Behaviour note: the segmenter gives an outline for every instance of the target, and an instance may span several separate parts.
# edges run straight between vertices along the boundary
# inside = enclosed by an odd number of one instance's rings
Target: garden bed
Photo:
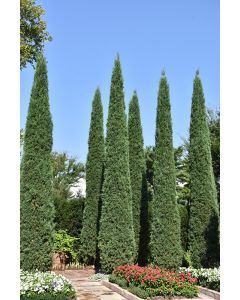
[[[180,268],[179,271],[182,272],[190,272],[195,279],[196,277],[198,285],[207,289],[208,290],[213,290],[219,292],[220,292],[220,268],[203,268],[197,269],[191,267],[187,268]]]
[[[118,285],[122,288],[142,299],[152,298],[156,299],[160,297],[180,299],[191,298],[197,297],[199,292],[199,288],[197,286],[197,279],[193,277],[190,272],[177,272],[164,270],[157,267],[141,267],[134,265],[131,266],[127,265],[117,267],[109,277],[110,283]]]
[[[21,280],[20,297],[21,300],[71,300],[76,299],[76,292],[72,285],[70,281],[63,276],[62,275],[58,275],[53,272],[30,272],[21,270],[20,277]]]

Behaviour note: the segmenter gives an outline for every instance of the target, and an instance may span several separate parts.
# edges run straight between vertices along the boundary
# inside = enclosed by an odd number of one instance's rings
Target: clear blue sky
[[[69,155],[76,156],[82,161],[86,160],[88,133],[90,120],[92,99],[97,86],[99,86],[102,94],[105,124],[107,117],[111,75],[115,57],[119,52],[124,76],[126,112],[134,89],[136,88],[139,98],[145,146],[154,144],[156,109],[158,88],[161,71],[165,70],[170,86],[172,113],[174,145],[180,145],[182,136],[187,138],[190,118],[192,87],[196,69],[199,69],[203,84],[207,106],[214,108],[219,108],[220,91],[220,13],[219,0],[130,0],[113,1],[109,0],[94,1],[90,0],[81,1],[77,0],[42,0],[36,2],[46,8],[45,18],[48,30],[54,40],[46,44],[45,53],[48,63],[49,87],[51,111],[54,125],[53,136],[54,141],[53,150],[60,151],[67,151]],[[33,68],[29,65],[21,73],[21,128],[25,127],[26,118],[34,72]]]

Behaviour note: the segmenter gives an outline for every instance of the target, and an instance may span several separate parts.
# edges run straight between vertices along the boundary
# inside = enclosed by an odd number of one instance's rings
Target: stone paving
[[[77,300],[125,300],[127,299],[118,294],[112,291],[108,288],[104,286],[98,281],[93,281],[88,278],[93,274],[94,274],[94,270],[87,269],[85,270],[75,270],[57,271],[53,271],[56,273],[61,274],[72,282],[73,285],[76,290],[77,294]]]
[[[77,293],[77,300],[126,300],[126,298],[104,286],[98,281],[93,281],[88,278],[95,273],[93,269],[84,269],[82,270],[75,270],[57,271],[53,271],[56,273],[61,274],[71,281]],[[198,297],[193,300],[215,300],[211,297],[200,293]],[[192,300],[188,298],[182,299],[180,300]]]

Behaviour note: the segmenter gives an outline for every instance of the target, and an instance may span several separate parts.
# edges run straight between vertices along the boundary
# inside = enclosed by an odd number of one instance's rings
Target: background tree
[[[21,233],[20,246],[21,254],[20,258],[21,268],[25,270],[33,270],[37,269],[41,271],[48,270],[51,266],[51,256],[53,248],[53,229],[54,208],[52,194],[52,168],[51,161],[52,139],[52,123],[49,105],[47,68],[45,58],[41,54],[38,59],[34,79],[28,111],[24,140],[24,152],[21,165],[21,182],[20,186],[21,198],[20,216],[21,224],[20,223]]]
[[[20,3],[20,68],[23,69],[29,63],[33,64],[36,60],[39,53],[43,50],[45,42],[52,39],[49,34],[46,30],[46,22],[41,19],[45,12],[43,8],[39,5],[35,5],[35,0],[21,0]]]
[[[133,263],[134,259],[135,248],[132,213],[131,193],[130,182],[129,164],[128,143],[128,139],[125,110],[123,85],[123,81],[119,56],[115,61],[111,82],[110,98],[107,125],[106,148],[106,154],[104,176],[101,219],[100,223],[99,242],[101,265],[103,272],[111,272],[113,268],[122,264]]]
[[[155,264],[163,268],[178,268],[181,264],[182,258],[182,254],[180,230],[180,218],[176,198],[176,180],[175,173],[174,154],[172,142],[172,128],[170,103],[169,88],[165,74],[163,72],[160,82],[158,97],[155,140],[154,163],[154,175],[153,179],[154,195],[152,205],[152,217],[150,241],[150,245],[151,261]]]
[[[74,237],[79,238],[81,233],[82,227],[83,218],[83,214],[85,198],[74,198],[70,200],[62,199],[61,199],[57,201],[55,199],[55,220],[54,218],[55,225],[55,229],[58,230],[64,230],[70,235]],[[78,243],[78,244],[80,248],[80,243]]]
[[[209,131],[206,114],[204,94],[201,81],[198,72],[197,72],[194,80],[193,89],[191,114],[190,133],[189,161],[190,179],[190,208],[189,231],[188,240],[189,238],[189,247],[192,257],[193,266],[198,268],[201,267],[209,267],[219,263],[219,258],[219,216],[217,200],[217,194],[212,166],[211,149],[211,144]]]
[[[85,168],[83,163],[79,162],[76,157],[71,157],[65,152],[62,153],[54,152],[52,154],[53,180],[53,191],[54,199],[70,199],[76,196],[72,194],[71,187],[76,186],[79,182],[79,178],[84,178],[85,174]]]
[[[138,260],[143,264],[145,263],[147,253],[148,231],[148,204],[147,193],[146,170],[144,152],[144,144],[143,139],[139,104],[137,94],[135,91],[129,105],[128,125],[129,147],[129,163],[131,184],[132,196],[132,203],[133,221],[135,238],[136,248],[136,252],[138,256]]]
[[[86,198],[83,219],[83,227],[81,235],[81,255],[84,263],[93,264],[96,262],[97,248],[97,242],[100,208],[100,198],[103,180],[103,175],[104,153],[105,152],[104,145],[103,116],[103,109],[102,107],[100,90],[98,88],[95,93],[92,105],[92,110],[88,144],[88,153],[86,167]]]
[[[54,151],[51,155],[51,159],[53,171],[53,195],[55,210],[55,215],[54,222],[56,230],[64,230],[73,237],[79,238],[82,228],[83,212],[85,199],[77,195],[72,192],[72,188],[79,186],[79,180],[85,176],[85,168],[83,164],[76,159],[78,158],[69,156],[66,152],[60,153]],[[75,241],[75,246],[80,247],[80,240]]]

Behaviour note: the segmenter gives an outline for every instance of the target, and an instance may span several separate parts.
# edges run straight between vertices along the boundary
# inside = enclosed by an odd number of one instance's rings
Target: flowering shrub
[[[142,267],[135,265],[124,265],[118,267],[113,271],[113,275],[117,278],[124,279],[127,281],[129,287],[133,290],[133,286],[140,288],[147,292],[148,296],[180,296],[193,297],[198,295],[198,289],[196,285],[197,279],[193,277],[190,272],[180,272],[180,273],[172,271],[164,270],[157,267]],[[111,276],[108,280],[113,281]],[[117,282],[117,280],[114,281]]]
[[[208,268],[195,269],[191,267],[187,268],[180,268],[179,271],[182,272],[190,272],[195,279],[196,277],[198,281],[198,285],[212,289],[218,291],[220,291],[220,268],[216,268],[210,269],[212,268],[206,269]]]
[[[75,299],[75,295],[76,293],[70,281],[63,276],[62,275],[58,275],[53,272],[30,272],[21,270],[20,275],[21,286],[20,287],[20,299],[44,299],[44,295],[48,295],[49,298],[45,299],[59,299],[59,295],[63,299]]]

